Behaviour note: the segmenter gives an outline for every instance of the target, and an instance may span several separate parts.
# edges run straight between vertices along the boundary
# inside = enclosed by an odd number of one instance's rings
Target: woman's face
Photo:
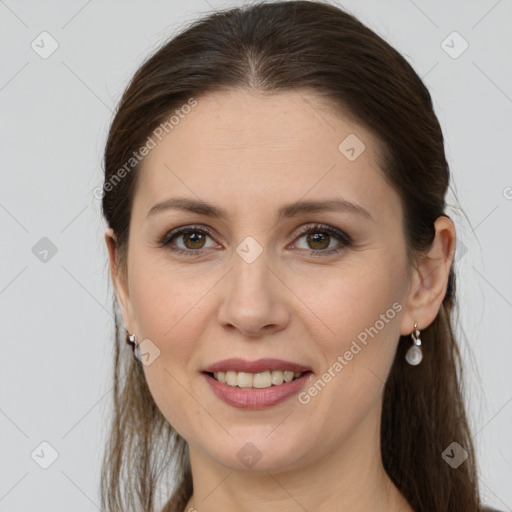
[[[125,325],[142,342],[145,376],[154,399],[166,419],[188,442],[192,455],[235,469],[283,470],[303,466],[328,455],[364,453],[369,440],[377,442],[383,389],[400,336],[414,330],[405,312],[409,283],[400,197],[384,180],[377,164],[378,141],[369,131],[320,107],[312,95],[287,92],[265,97],[248,92],[230,91],[197,98],[197,105],[172,128],[145,157],[131,216],[128,256],[128,281],[121,297]],[[264,388],[237,388],[216,381],[204,372],[211,365],[234,357],[253,362],[264,358],[285,360],[274,366],[268,361],[253,370],[260,376],[229,374],[240,383],[265,386],[294,363],[309,371],[296,381]],[[152,210],[155,205],[176,198],[202,202],[225,213],[223,217],[171,207]],[[323,208],[290,207],[296,202],[316,202]],[[354,204],[355,208],[326,208],[342,200]],[[188,232],[171,237],[175,229],[189,226]],[[249,369],[236,361],[229,371]],[[167,236],[167,246],[159,243]]]

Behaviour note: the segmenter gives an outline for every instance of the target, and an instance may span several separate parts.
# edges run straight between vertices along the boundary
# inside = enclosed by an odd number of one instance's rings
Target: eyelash
[[[313,224],[299,229],[296,238],[302,238],[302,236],[312,233],[325,233],[338,239],[341,243],[341,247],[325,250],[310,250],[311,256],[323,256],[338,253],[344,248],[350,246],[353,242],[351,237],[344,232],[334,227],[322,224]],[[189,256],[199,256],[207,252],[209,249],[183,249],[170,246],[173,239],[180,235],[190,233],[195,233],[206,234],[212,238],[212,232],[207,228],[193,225],[181,227],[167,233],[160,239],[159,244],[162,247],[166,247],[173,252],[177,254]]]

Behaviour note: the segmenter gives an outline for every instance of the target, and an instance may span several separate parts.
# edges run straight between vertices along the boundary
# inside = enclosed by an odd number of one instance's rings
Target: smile
[[[276,405],[299,393],[306,385],[314,374],[310,371],[300,372],[297,376],[292,372],[274,370],[270,372],[262,372],[255,374],[231,371],[225,372],[225,378],[236,380],[237,385],[220,382],[218,374],[223,372],[217,372],[217,377],[212,373],[202,372],[214,396],[234,408],[261,410]],[[252,385],[244,387],[238,387],[238,381],[239,377],[247,384]],[[271,382],[273,373],[276,372],[276,382],[282,381],[279,385]],[[264,387],[256,388],[254,378],[256,383]],[[289,381],[285,380],[285,373],[287,379],[293,378]]]

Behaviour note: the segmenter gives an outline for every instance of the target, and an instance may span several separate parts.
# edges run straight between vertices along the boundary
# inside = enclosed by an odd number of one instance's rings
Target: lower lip
[[[303,373],[300,377],[289,382],[263,389],[251,388],[240,388],[221,383],[211,376],[206,373],[203,374],[215,395],[229,405],[239,408],[248,409],[263,409],[277,404],[296,394],[302,389],[312,373],[313,372],[309,371]]]

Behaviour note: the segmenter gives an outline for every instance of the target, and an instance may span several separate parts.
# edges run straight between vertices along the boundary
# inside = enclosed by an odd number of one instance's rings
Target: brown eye
[[[211,238],[210,232],[203,228],[197,228],[193,226],[188,226],[186,227],[179,228],[165,235],[161,241],[160,239],[160,245],[168,248],[177,253],[191,255],[199,255],[211,248],[215,247],[215,244],[208,247],[206,246],[207,238]]]
[[[299,232],[298,239],[305,238],[306,247],[297,247],[301,249],[309,250],[311,254],[320,256],[339,252],[342,248],[352,245],[352,240],[350,236],[339,229],[327,225],[317,224],[316,225],[303,227]],[[329,247],[332,240],[337,240],[339,244],[335,244],[334,247]]]

